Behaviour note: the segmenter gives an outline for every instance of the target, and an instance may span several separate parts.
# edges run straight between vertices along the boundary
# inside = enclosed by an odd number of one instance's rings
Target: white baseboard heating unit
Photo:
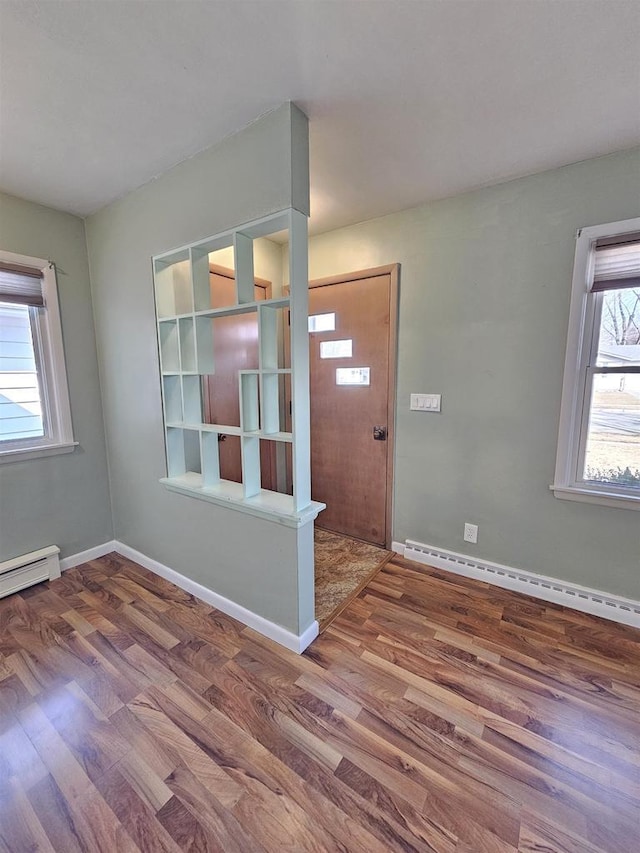
[[[58,546],[49,546],[0,563],[0,598],[4,597],[38,583],[60,577],[59,550]]]

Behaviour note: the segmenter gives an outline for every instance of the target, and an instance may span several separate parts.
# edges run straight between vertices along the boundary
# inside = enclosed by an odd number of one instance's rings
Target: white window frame
[[[603,294],[591,294],[594,274],[595,246],[597,239],[622,235],[640,230],[640,217],[617,222],[583,228],[578,231],[576,245],[560,419],[559,434],[554,482],[550,488],[557,498],[580,501],[622,508],[640,510],[640,493],[636,490],[606,483],[600,484],[585,481],[581,478],[586,443],[592,379],[588,366],[594,359],[594,349],[597,349]]]
[[[0,441],[0,464],[73,451],[76,445],[73,436],[67,377],[65,363],[55,267],[50,261],[0,250],[0,261],[8,263],[32,267],[42,271],[44,308],[29,308],[29,310],[41,398],[43,423],[45,435],[41,437]]]

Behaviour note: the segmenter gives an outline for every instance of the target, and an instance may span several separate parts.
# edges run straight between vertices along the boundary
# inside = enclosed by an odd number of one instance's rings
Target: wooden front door
[[[219,317],[214,320],[213,340],[215,373],[204,378],[203,387],[205,422],[233,426],[240,426],[239,391],[238,371],[258,368],[258,325],[257,312]],[[240,436],[225,434],[219,444],[220,475],[222,479],[242,483],[241,448]],[[211,265],[210,270],[211,308],[227,307],[236,303],[234,271]],[[262,489],[276,490],[275,453],[273,442],[262,442],[261,453],[261,473]],[[259,301],[271,297],[271,283],[257,279],[255,287],[255,300]]]
[[[335,326],[325,331],[310,331],[311,474],[313,499],[327,504],[326,510],[319,515],[316,524],[320,527],[384,546],[388,544],[391,534],[391,502],[394,420],[397,293],[397,265],[310,283],[309,315],[319,328]],[[334,315],[335,323],[330,318],[322,315]]]

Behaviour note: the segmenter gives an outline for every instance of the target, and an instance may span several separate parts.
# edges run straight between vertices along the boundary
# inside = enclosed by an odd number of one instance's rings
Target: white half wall
[[[91,280],[108,453],[115,538],[202,587],[299,636],[314,623],[312,581],[298,573],[301,543],[306,533],[166,490],[158,481],[166,474],[151,260],[152,256],[291,206],[308,215],[308,133],[306,117],[288,103],[237,133],[87,219],[87,231]]]

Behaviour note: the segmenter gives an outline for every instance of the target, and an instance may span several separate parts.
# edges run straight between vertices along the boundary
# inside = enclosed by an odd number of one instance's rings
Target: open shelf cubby
[[[176,316],[193,312],[193,292],[191,282],[191,273],[188,249],[182,249],[154,261],[154,278],[155,282],[157,315],[159,319]]]
[[[159,331],[158,330],[161,365],[163,373],[180,371],[180,352],[177,320],[174,319],[170,320],[161,320],[158,325]]]
[[[167,451],[167,468],[169,477],[180,476],[188,472],[201,474],[200,449],[200,440],[198,430],[168,426],[166,431]]]
[[[171,489],[296,526],[319,506],[310,501],[308,476],[300,476],[301,466],[295,467],[295,436],[285,428],[285,388],[304,388],[304,381],[296,386],[293,337],[291,346],[285,346],[285,335],[290,335],[290,314],[297,289],[291,287],[292,297],[278,295],[285,280],[278,282],[277,297],[258,300],[255,264],[260,265],[260,253],[266,251],[263,245],[256,248],[256,242],[276,234],[276,242],[268,244],[271,260],[288,258],[289,281],[298,281],[301,307],[297,307],[300,327],[305,333],[296,337],[303,367],[306,372],[306,217],[291,209],[155,257],[153,263],[168,476],[161,481]],[[256,359],[245,360],[245,369],[236,369],[237,388],[234,406],[240,409],[239,425],[209,423],[217,410],[213,396],[219,386],[232,390],[228,371],[220,386],[216,371],[216,359],[220,373],[233,339],[226,318],[253,313],[255,321],[245,320],[237,345],[246,346],[246,335],[257,336]],[[261,488],[261,450],[272,443],[294,446],[293,496]],[[231,435],[239,444],[241,483],[222,477],[220,443]],[[231,260],[234,286],[224,300],[214,292],[215,276],[220,277],[218,257]],[[292,405],[308,433],[308,395],[291,393]],[[292,365],[284,363],[284,352],[291,352]],[[225,418],[237,418],[227,405]],[[288,233],[289,243],[282,246],[282,233]],[[278,458],[285,459],[283,447]]]
[[[167,423],[177,423],[182,422],[183,418],[181,379],[179,375],[165,375],[163,378],[163,392],[165,419]]]
[[[200,424],[203,420],[202,394],[201,391],[201,377],[198,375],[182,375],[183,404],[184,421],[189,424]]]
[[[183,317],[178,320],[178,325],[180,349],[181,372],[195,372],[197,368],[196,364],[195,321],[193,317]]]

